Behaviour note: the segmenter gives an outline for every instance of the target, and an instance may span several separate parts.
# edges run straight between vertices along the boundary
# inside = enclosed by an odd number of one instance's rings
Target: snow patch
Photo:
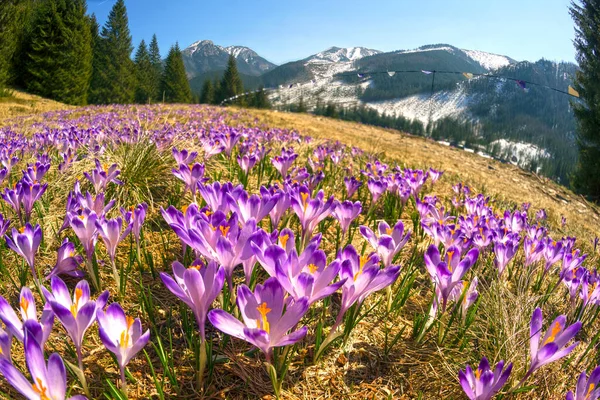
[[[512,64],[508,57],[491,53],[475,50],[469,50],[463,49],[464,52],[472,59],[480,64],[484,68],[491,71],[496,70],[500,68]]]
[[[527,167],[532,161],[544,158],[550,158],[551,154],[546,150],[530,143],[518,142],[511,141],[504,139],[500,139],[490,143],[490,148],[495,149],[496,156],[502,158],[507,159],[512,163],[521,167]]]

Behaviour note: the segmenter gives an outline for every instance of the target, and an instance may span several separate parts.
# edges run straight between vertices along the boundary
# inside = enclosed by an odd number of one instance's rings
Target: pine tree
[[[98,55],[102,68],[99,72],[98,86],[94,87],[92,91],[98,94],[97,102],[102,104],[117,103],[122,104],[133,103],[135,91],[135,71],[134,64],[130,57],[133,50],[131,34],[128,25],[128,19],[124,0],[117,0],[110,12],[106,23],[101,32],[101,44]]]
[[[8,81],[10,73],[10,61],[15,51],[16,45],[15,34],[16,28],[13,23],[17,12],[16,4],[12,0],[8,0],[4,6],[0,10],[0,95],[4,94],[5,87]]]
[[[137,84],[135,94],[135,99],[136,103],[149,103],[155,100],[156,92],[154,79],[154,67],[153,67],[148,49],[144,40],[142,40],[138,48],[135,56],[136,78]]]
[[[37,94],[70,104],[86,104],[91,72],[92,52],[89,20],[86,16],[86,7],[85,0],[46,0],[40,6],[30,38],[30,42],[26,52],[27,56],[26,73],[28,90]]]
[[[582,102],[574,101],[573,106],[578,125],[577,134],[577,141],[579,149],[579,159],[574,178],[574,185],[577,190],[596,199],[600,198],[600,60],[598,56],[600,52],[600,0],[580,0],[579,4],[573,1],[570,8],[570,13],[576,24],[576,37],[574,42],[577,53],[576,57],[580,70],[576,73],[575,88],[579,93]]]
[[[153,67],[154,98],[158,101],[158,100],[162,99],[162,93],[160,93],[160,83],[162,75],[163,69],[163,64],[156,35],[154,34],[150,43],[149,48],[149,54],[151,63]]]
[[[262,109],[270,109],[271,105],[267,96],[266,92],[262,86],[253,94],[250,104],[250,106],[255,108]]]
[[[229,57],[227,66],[220,84],[220,89],[218,93],[217,100],[219,103],[224,100],[230,98],[239,94],[243,93],[243,84],[239,75],[235,58],[231,54]]]
[[[90,86],[88,92],[88,104],[97,104],[101,102],[101,84],[102,80],[101,73],[103,66],[104,59],[102,49],[103,42],[99,32],[100,28],[94,13],[90,18],[90,26],[92,49],[92,70],[90,82]]]
[[[203,84],[203,85],[200,98],[200,103],[203,104],[214,104],[215,100],[215,94],[213,85],[210,79],[206,79]]]
[[[26,82],[26,64],[27,56],[26,52],[34,22],[36,9],[39,8],[40,1],[36,0],[0,0],[0,15],[3,11],[8,18],[7,21],[0,21],[0,30],[4,30],[9,33],[4,37],[0,37],[0,53],[0,57],[4,57],[4,62],[8,62],[8,83],[17,86],[24,87]]]
[[[182,56],[178,44],[177,44],[171,48],[166,59],[161,84],[161,91],[163,94],[165,101],[169,103],[190,103],[192,100],[192,95],[188,79],[187,78]]]

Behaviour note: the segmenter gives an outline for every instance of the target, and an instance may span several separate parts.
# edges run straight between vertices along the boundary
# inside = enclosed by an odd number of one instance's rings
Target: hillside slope
[[[566,188],[551,181],[521,169],[511,164],[506,164],[455,148],[446,146],[424,138],[405,134],[395,131],[305,114],[254,110],[250,112],[267,125],[298,130],[315,138],[339,141],[347,145],[356,146],[373,153],[380,153],[414,167],[431,167],[440,169],[453,178],[445,182],[462,181],[488,194],[501,203],[514,203],[518,205],[528,202],[547,210],[550,218],[556,225],[560,225],[561,216],[566,216],[568,233],[587,238],[588,244],[597,235],[600,222],[600,208],[591,204]],[[440,191],[448,192],[450,188],[439,187]]]

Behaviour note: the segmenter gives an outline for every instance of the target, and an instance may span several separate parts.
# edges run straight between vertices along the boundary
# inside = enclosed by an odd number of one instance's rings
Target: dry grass
[[[17,117],[26,117],[25,120],[30,120],[32,116],[50,111],[72,109],[73,107],[58,102],[22,92],[14,90],[9,97],[0,97],[0,126],[4,120]]]
[[[423,312],[429,296],[427,283],[423,281],[399,316],[392,321],[387,321],[378,309],[361,322],[344,348],[333,348],[318,365],[311,365],[313,347],[309,346],[294,362],[284,387],[283,399],[414,399],[463,398],[457,380],[457,371],[482,351],[496,362],[501,358],[514,360],[516,371],[525,368],[526,334],[533,304],[531,298],[519,297],[505,287],[492,285],[481,292],[484,299],[478,317],[478,339],[463,352],[453,349],[437,347],[434,340],[418,343],[410,340],[414,313]],[[546,208],[554,226],[560,226],[561,215],[567,216],[568,224],[563,234],[585,238],[586,243],[578,243],[583,248],[598,232],[599,210],[563,187],[520,169],[424,139],[389,130],[307,115],[251,110],[245,112],[250,122],[255,118],[269,127],[294,129],[320,140],[337,140],[412,167],[441,169],[445,171],[444,177],[434,188],[436,193],[447,202],[451,184],[461,181],[493,197],[498,208],[530,201],[535,208]],[[258,357],[244,357],[240,351],[248,349],[239,341],[233,341],[224,350],[225,354],[235,361],[219,366],[210,398],[244,399],[271,398],[270,382]],[[564,393],[574,385],[575,370],[561,371],[559,364],[548,368],[544,377],[537,380],[538,388],[535,392],[514,396],[510,398],[546,399],[564,398]],[[144,284],[151,292],[157,307],[157,327],[162,327],[180,318],[177,302],[162,284],[145,275]],[[198,398],[191,387],[193,356],[186,347],[177,322],[173,357],[186,398]],[[93,333],[85,347],[95,349],[86,359],[88,377],[93,376],[117,380],[114,364]],[[179,255],[178,241],[170,231],[166,233],[169,254],[165,254],[158,231],[160,218],[156,209],[150,219],[155,221],[146,239],[156,262],[161,267],[161,257],[170,260]],[[132,388],[131,398],[152,398],[153,385],[146,360],[140,354],[132,363],[130,369],[138,381]],[[71,187],[76,176],[90,164],[84,163],[71,173],[56,177],[47,193],[60,192],[60,187]],[[393,334],[406,326],[402,340],[386,355],[383,350],[385,322]],[[123,302],[125,309],[135,314],[140,313],[139,292],[133,290]],[[60,222],[65,199],[56,197],[48,207],[53,221]],[[26,125],[40,119],[40,115],[23,118]],[[48,101],[46,109],[34,112],[52,111],[52,102]],[[93,387],[94,394],[100,395],[102,387]],[[49,239],[47,245],[54,248],[58,243]],[[147,349],[152,360],[157,361],[154,352]],[[0,126],[4,108],[0,102]],[[426,247],[426,243],[420,242],[419,253]],[[3,381],[0,385],[0,393],[6,390]],[[68,108],[55,102],[56,109]],[[312,331],[305,343],[312,343]],[[106,275],[102,281],[111,282],[110,276]],[[14,301],[16,292],[12,291],[10,298]],[[172,109],[187,109],[184,105]],[[331,246],[334,240],[324,240]],[[167,386],[166,393],[174,394]],[[325,248],[329,255],[334,250]],[[126,252],[121,248],[120,257]]]
[[[445,146],[425,138],[417,137],[392,130],[368,126],[305,114],[297,114],[282,112],[251,110],[251,115],[258,117],[261,122],[274,127],[294,129],[315,138],[342,142],[347,145],[354,146],[375,154],[382,154],[389,158],[413,167],[426,168],[431,167],[445,171],[445,178],[440,185],[436,185],[435,191],[448,195],[452,184],[462,181],[474,188],[493,197],[499,202],[520,204],[528,201],[535,209],[543,208],[548,211],[550,222],[559,227],[562,214],[567,218],[567,233],[590,240],[599,233],[600,217],[600,209],[566,188],[547,179],[521,169],[511,164],[505,164],[454,148]]]

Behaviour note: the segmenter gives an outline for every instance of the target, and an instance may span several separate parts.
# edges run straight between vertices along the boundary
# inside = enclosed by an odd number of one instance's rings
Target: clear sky
[[[208,39],[222,46],[241,45],[249,47],[265,58],[278,64],[303,58],[332,46],[345,47],[361,46],[386,51],[415,48],[426,44],[447,43],[461,48],[486,51],[506,55],[518,60],[534,61],[543,58],[558,61],[574,61],[573,41],[574,35],[573,22],[568,12],[569,0],[344,0],[225,0],[215,1],[193,0],[125,0],[135,47],[141,39],[151,40],[153,32],[157,34],[162,53],[166,55],[169,46],[177,41],[183,49],[198,40]],[[88,0],[88,11],[97,15],[101,26],[105,21],[115,0]]]

